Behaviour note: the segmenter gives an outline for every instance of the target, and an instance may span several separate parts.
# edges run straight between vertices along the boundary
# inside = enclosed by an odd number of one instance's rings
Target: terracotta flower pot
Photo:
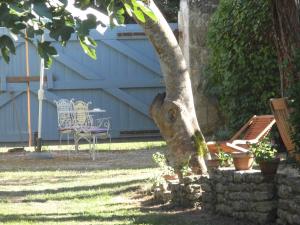
[[[299,163],[297,164],[300,164],[300,153],[298,151],[296,154],[295,152],[294,158],[295,156],[295,160]]]
[[[177,180],[178,178],[179,177],[175,174],[173,175],[165,175],[162,177],[166,180]]]
[[[253,155],[246,153],[235,153],[233,154],[232,155],[233,159],[233,163],[235,167],[236,170],[247,170],[252,169],[253,164],[254,160],[254,159]]]
[[[220,166],[220,162],[219,159],[209,159],[211,160],[206,160],[206,164],[208,168],[209,169],[214,168],[218,168]]]
[[[280,161],[279,159],[275,159],[273,160],[263,161],[259,161],[258,163],[260,167],[262,174],[267,175],[272,175],[276,174],[277,169]]]

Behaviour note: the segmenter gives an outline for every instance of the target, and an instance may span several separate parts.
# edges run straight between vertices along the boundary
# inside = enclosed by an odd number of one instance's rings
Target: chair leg
[[[69,151],[72,151],[68,148],[71,147],[69,145],[69,133],[67,133],[67,143],[68,147],[67,146],[68,150],[67,148],[68,159],[70,159],[71,152]]]
[[[111,150],[111,136],[109,134],[108,138],[109,136],[109,150]]]
[[[59,142],[61,147],[61,143],[62,135],[61,132],[59,136]]]
[[[94,134],[93,137],[93,142],[92,155],[92,160],[95,160],[95,151],[97,140],[97,138]]]
[[[75,148],[75,152],[78,153],[78,149],[79,139],[75,133],[74,135],[74,142]]]

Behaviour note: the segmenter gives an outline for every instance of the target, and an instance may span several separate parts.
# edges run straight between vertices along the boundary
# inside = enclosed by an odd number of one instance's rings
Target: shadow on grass
[[[122,182],[104,183],[96,185],[89,185],[70,187],[54,189],[37,190],[15,191],[0,191],[0,196],[7,197],[25,197],[28,195],[49,194],[62,194],[66,192],[79,192],[81,191],[102,190],[104,189],[113,190],[118,187],[122,187],[140,183],[145,182],[146,179],[136,179],[134,180],[126,181]],[[64,196],[64,197],[56,199],[57,198],[52,199],[51,197],[51,200],[59,200],[68,199],[69,196]],[[35,200],[23,200],[26,201],[42,201],[42,199],[37,199]],[[70,199],[77,198],[81,198],[78,196],[70,196]],[[118,191],[120,195],[120,193],[128,191],[128,190],[124,189],[126,190]],[[82,196],[80,197],[84,198],[87,196]],[[90,195],[86,195],[89,197],[91,197]]]
[[[99,212],[99,215],[95,214],[81,213],[69,213],[55,214],[51,213],[43,214],[11,214],[7,215],[3,214],[0,214],[0,222],[4,223],[8,223],[19,222],[19,223],[26,222],[36,223],[40,222],[51,223],[65,223],[69,222],[76,221],[78,225],[81,223],[97,224],[101,223],[102,224],[108,223],[113,224],[119,224],[119,221],[130,221],[130,224],[135,225],[145,224],[150,225],[219,225],[231,225],[235,224],[244,225],[255,225],[245,221],[234,220],[230,218],[226,217],[221,217],[217,215],[209,214],[201,211],[190,213],[192,212],[179,212],[175,213],[151,212],[139,214],[139,209],[137,208],[124,209],[120,208],[115,214],[108,214],[107,216],[103,213]]]
[[[29,222],[33,223],[35,222],[64,223],[73,221],[77,221],[79,225],[81,222],[89,222],[90,225],[92,221],[95,221],[98,225],[100,222],[104,224],[109,222],[110,224],[115,221],[117,225],[119,221],[131,221],[130,224],[142,224],[165,225],[170,225],[197,224],[195,223],[188,223],[188,218],[179,218],[178,215],[152,213],[148,214],[137,215],[139,208],[131,208],[129,209],[119,209],[114,215],[108,214],[107,216],[103,213],[99,212],[99,215],[95,214],[72,213],[52,214],[54,213],[36,214],[11,214],[7,215],[3,214],[0,214],[0,222],[4,223],[8,223],[19,222],[20,224],[23,222]]]

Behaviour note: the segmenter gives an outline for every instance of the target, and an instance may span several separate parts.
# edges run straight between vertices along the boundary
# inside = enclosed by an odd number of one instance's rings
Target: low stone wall
[[[298,168],[291,166],[286,166],[278,171],[277,177],[278,197],[278,209],[277,214],[278,218],[277,220],[277,224],[288,225],[300,225],[300,173]]]
[[[173,205],[184,207],[198,207],[203,200],[202,199],[202,195],[204,191],[203,189],[206,184],[208,180],[208,176],[189,176],[184,178],[182,183],[172,182],[169,183],[169,188],[171,192],[171,201]]]
[[[276,194],[276,186],[274,181],[274,177],[264,177],[259,170],[236,171],[232,169],[219,169],[221,170],[216,170],[211,174],[211,178],[214,182],[215,186],[215,190],[212,189],[212,193],[211,194],[216,196],[215,207],[216,212],[233,217],[256,222],[258,224],[264,224],[274,222],[276,218],[277,203]]]
[[[201,207],[202,209],[215,212],[242,220],[254,221],[257,224],[272,224],[276,223],[282,225],[300,225],[300,174],[299,169],[284,165],[280,165],[278,174],[274,177],[266,177],[261,174],[260,170],[236,171],[232,168],[227,169],[223,168],[211,171],[209,176],[193,176],[185,177],[181,183],[175,181],[169,182],[168,191],[172,193],[168,195],[171,202],[175,205],[182,207]]]

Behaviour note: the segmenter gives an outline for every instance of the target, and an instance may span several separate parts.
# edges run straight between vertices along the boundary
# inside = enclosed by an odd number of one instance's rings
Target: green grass
[[[216,216],[210,217],[203,213],[199,215],[193,211],[174,211],[162,210],[148,203],[152,196],[147,195],[152,184],[149,180],[161,172],[158,168],[149,168],[151,163],[147,163],[141,154],[146,154],[150,161],[149,151],[142,151],[138,152],[138,148],[144,149],[153,148],[164,148],[165,144],[161,142],[139,143],[116,143],[112,144],[111,149],[118,150],[124,150],[133,149],[138,157],[123,162],[127,165],[126,169],[116,169],[108,166],[107,169],[89,170],[80,167],[76,170],[56,170],[44,168],[42,172],[35,168],[34,161],[29,160],[25,169],[16,169],[13,165],[11,170],[5,171],[0,171],[0,224],[3,225],[195,225],[199,224],[204,225],[226,225],[233,224],[232,221],[227,222],[222,219],[215,223]],[[133,159],[136,161],[144,159],[140,169],[129,169]],[[111,160],[121,161],[119,157],[123,157],[126,152],[117,152],[116,150],[115,155]],[[68,162],[69,163],[77,163],[77,160]],[[106,152],[101,155],[104,160]],[[23,163],[27,163],[24,158]],[[107,145],[100,144],[103,147]],[[50,161],[47,163],[54,163]]]
[[[142,210],[139,203],[136,198],[138,193],[142,195],[146,195],[146,191],[150,184],[148,180],[157,169],[146,169],[130,170],[68,171],[54,171],[32,172],[28,171],[6,172],[0,172],[0,224],[11,225],[39,224],[48,225],[52,224],[69,225],[106,224],[104,225],[143,224],[190,224],[183,221],[183,218],[161,212]]]

